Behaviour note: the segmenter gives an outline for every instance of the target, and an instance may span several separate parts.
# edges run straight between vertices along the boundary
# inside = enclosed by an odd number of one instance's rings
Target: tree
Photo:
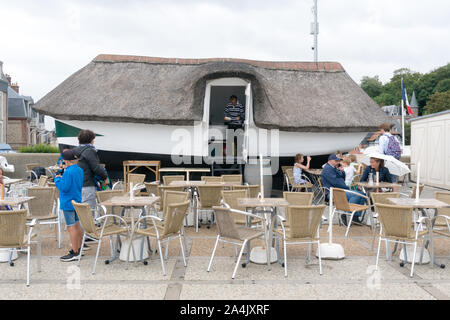
[[[378,96],[382,93],[383,89],[383,85],[379,79],[379,75],[375,75],[377,76],[371,77],[365,76],[362,78],[360,86],[371,98],[374,98]]]
[[[434,89],[434,93],[437,92],[445,92],[450,90],[450,78],[446,78],[448,79],[444,79],[440,81],[439,81]]]
[[[390,93],[386,93],[386,92],[375,97],[374,100],[379,106],[394,105],[397,103],[396,98],[392,95]]]
[[[430,114],[448,110],[450,109],[450,89],[449,91],[443,92],[437,92],[433,94],[430,96],[424,109],[424,114]]]

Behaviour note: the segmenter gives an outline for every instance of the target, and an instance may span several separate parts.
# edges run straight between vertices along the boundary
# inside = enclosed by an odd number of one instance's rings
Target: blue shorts
[[[79,223],[79,219],[75,211],[67,210],[63,210],[63,213],[66,224],[69,228],[69,226],[74,226],[78,221]]]

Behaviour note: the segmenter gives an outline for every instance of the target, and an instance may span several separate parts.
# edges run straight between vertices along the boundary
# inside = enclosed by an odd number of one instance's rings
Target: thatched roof
[[[191,124],[202,119],[206,81],[224,77],[239,77],[251,81],[253,93],[254,119],[257,126],[265,128],[277,128],[288,131],[373,131],[381,122],[389,122],[388,118],[375,102],[350,78],[339,63],[329,62],[270,62],[234,59],[175,59],[129,56],[99,55],[89,64],[71,76],[40,100],[35,107],[37,111],[60,119],[133,122],[173,124]]]

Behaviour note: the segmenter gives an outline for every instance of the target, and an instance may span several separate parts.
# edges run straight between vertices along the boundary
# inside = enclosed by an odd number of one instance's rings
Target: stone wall
[[[5,176],[12,178],[25,178],[27,177],[25,165],[31,163],[39,163],[39,166],[44,167],[55,165],[60,155],[57,153],[9,153],[0,155],[3,156],[7,159],[9,164],[15,165],[15,172],[11,173],[6,173],[5,171]]]

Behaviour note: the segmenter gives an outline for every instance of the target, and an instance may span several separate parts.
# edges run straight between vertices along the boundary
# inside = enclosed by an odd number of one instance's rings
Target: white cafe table
[[[117,196],[99,203],[100,205],[112,207],[122,207],[120,215],[124,216],[126,210],[129,210],[131,221],[130,232],[134,227],[135,221],[138,219],[132,209],[139,209],[142,215],[143,216],[148,214],[146,211],[146,206],[153,207],[160,198],[161,197],[150,197],[146,196],[130,198],[129,196]],[[133,241],[133,245],[137,252],[143,252],[143,259],[148,258],[148,244],[143,237],[142,241],[138,239]],[[119,259],[123,261],[127,261],[128,249],[130,242],[130,238],[122,242]],[[116,246],[111,257],[108,261],[108,263],[113,261],[117,258],[117,254],[120,239],[117,235]],[[129,261],[134,261],[137,259],[131,252]]]
[[[0,200],[0,207],[3,207],[8,206],[14,208],[21,209],[25,206],[23,205],[36,197],[6,197],[2,200]],[[0,262],[9,262],[17,259],[18,257],[17,251],[13,249],[12,254],[10,258],[10,249],[0,249]],[[7,179],[10,180],[22,180],[20,179]]]
[[[435,265],[445,269],[445,265],[437,262],[434,257],[433,233],[433,229],[438,213],[437,209],[445,208],[449,208],[450,204],[444,202],[433,198],[420,198],[417,200],[414,198],[388,198],[389,201],[395,205],[412,207],[421,211],[423,215],[428,216],[429,220],[427,220],[427,226],[429,233],[429,239],[430,255],[432,263],[431,264],[431,268]],[[406,249],[407,258],[407,262],[412,262],[413,252]],[[400,254],[400,259],[404,261],[404,250],[403,248]],[[419,262],[420,255],[415,257],[417,258],[416,262]],[[428,241],[425,246],[427,249]],[[425,252],[428,250],[424,250],[424,254]],[[425,210],[430,209],[432,210]]]
[[[273,229],[273,221],[277,214],[277,207],[286,207],[290,204],[283,198],[238,198],[237,201],[239,207],[250,208],[256,213],[258,212],[263,214],[264,219],[265,242],[266,240],[265,248],[261,247],[257,247],[253,248],[249,256],[247,256],[247,262],[249,261],[260,264],[267,263],[270,271],[270,264],[277,261],[277,256],[275,248],[272,247]],[[265,208],[269,208],[272,210],[265,210]],[[257,210],[257,208],[262,208],[262,210]],[[270,251],[266,249],[270,247]]]

